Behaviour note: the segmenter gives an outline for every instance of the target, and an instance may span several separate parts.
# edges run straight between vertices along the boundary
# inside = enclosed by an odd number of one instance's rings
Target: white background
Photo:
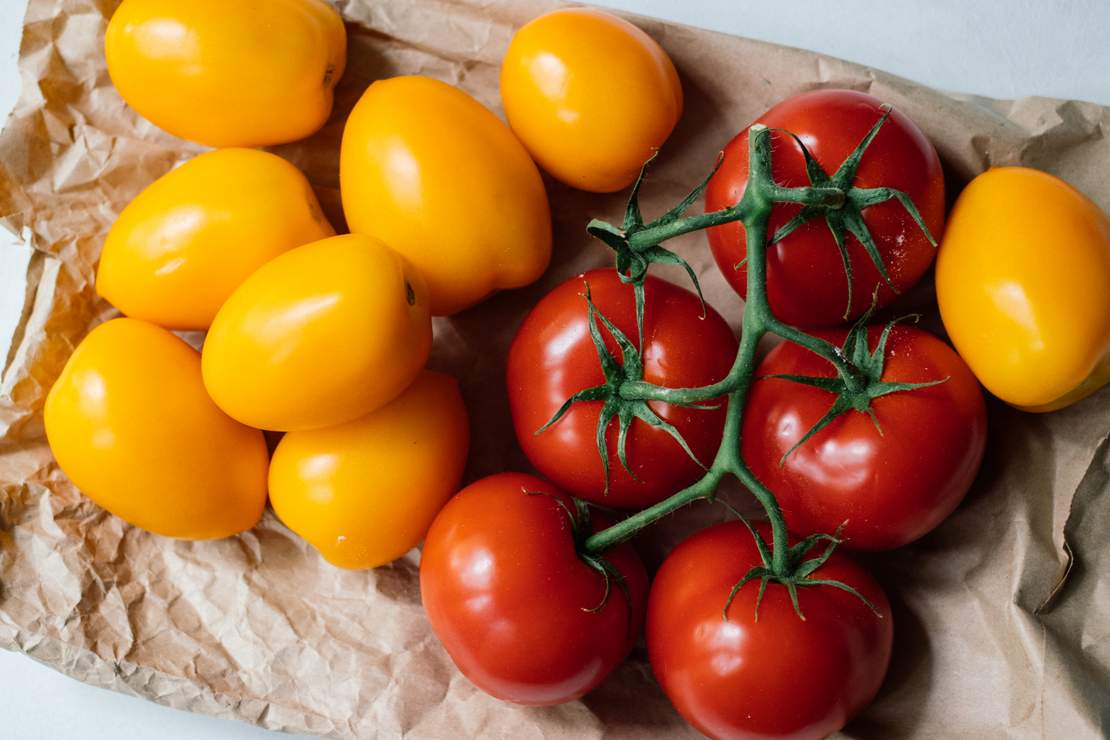
[[[875,0],[777,0],[593,0],[600,4],[760,39],[806,48],[870,65],[943,89],[1001,97],[1036,95],[1084,99],[1110,105],[1110,3],[1103,0]],[[157,737],[161,740],[259,738],[272,734],[244,724],[193,715],[83,685],[18,655],[0,651],[0,736],[9,740],[55,739],[98,740]],[[24,0],[0,0],[0,119],[7,115],[18,94],[17,55]],[[5,292],[0,279],[0,301]]]

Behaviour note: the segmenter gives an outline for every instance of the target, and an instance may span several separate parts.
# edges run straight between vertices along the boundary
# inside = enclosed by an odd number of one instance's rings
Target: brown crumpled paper
[[[0,224],[30,247],[0,247],[0,267],[25,273],[23,310],[4,360],[0,400],[0,643],[87,682],[194,711],[246,720],[273,729],[338,736],[632,737],[693,736],[654,684],[642,649],[586,700],[551,709],[522,709],[490,699],[461,678],[429,630],[419,603],[416,553],[372,573],[335,570],[269,515],[250,533],[219,542],[190,543],[160,538],[125,525],[81,497],[52,463],[40,421],[43,398],[75,343],[110,311],[93,293],[93,269],[105,234],[119,210],[150,181],[199,150],[152,127],[124,105],[110,83],[101,51],[104,26],[116,3],[108,0],[31,0],[20,53],[23,94],[0,140]],[[934,533],[911,547],[872,560],[896,605],[895,662],[878,699],[847,731],[852,737],[1097,737],[1110,731],[1110,503],[1101,499],[1110,487],[1110,394],[1105,391],[1067,410],[1044,416],[1025,415],[993,403],[988,456],[976,486],[960,509]],[[945,161],[951,189],[991,164],[1022,163],[1053,171],[1110,208],[1110,109],[1080,102],[1031,99],[1010,102],[957,99],[872,70],[805,52],[643,19],[636,20],[670,51],[683,77],[688,109],[645,187],[648,213],[673,203],[706,172],[726,140],[773,102],[804,89],[829,85],[866,90],[903,109],[929,133]],[[338,143],[345,114],[372,79],[404,73],[424,73],[459,85],[497,109],[497,67],[514,27],[554,5],[548,0],[339,0],[350,34],[350,61],[331,121],[322,133],[277,150],[307,171],[337,226],[342,224],[337,187]],[[454,372],[463,383],[476,432],[468,478],[527,466],[514,444],[502,384],[503,363],[514,326],[542,293],[574,272],[606,262],[608,254],[583,233],[589,216],[618,217],[622,196],[598,197],[549,183],[556,233],[555,264],[537,285],[493,298],[463,315],[437,322],[434,365]],[[679,245],[698,271],[712,303],[736,324],[741,304],[721,280],[699,235]],[[704,507],[684,512],[654,535],[644,550],[657,561],[665,544],[720,513]],[[1065,571],[1070,547],[1075,565],[1051,608],[1036,614]]]

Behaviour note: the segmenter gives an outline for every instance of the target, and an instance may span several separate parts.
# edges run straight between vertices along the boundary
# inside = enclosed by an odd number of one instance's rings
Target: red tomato
[[[841,256],[824,218],[819,215],[767,250],[768,299],[773,313],[784,322],[800,326],[831,326],[843,323],[848,302],[848,286]],[[940,161],[932,144],[909,118],[895,109],[863,156],[853,184],[861,188],[892,187],[910,196],[934,238],[940,240],[944,219],[944,182]],[[778,104],[756,120],[773,129],[780,128],[798,135],[828,175],[833,175],[882,115],[881,102],[872,96],[849,90],[818,90],[797,95]],[[870,230],[893,284],[902,292],[923,276],[935,257],[935,249],[898,200],[891,200],[863,209],[863,219]],[[725,147],[723,163],[706,190],[706,211],[713,211],[737,204],[746,188],[748,172],[748,132],[746,128]],[[858,239],[850,235],[845,240],[853,270],[851,318],[860,316],[870,305],[877,285],[879,305],[886,305],[894,296]],[[713,254],[724,276],[741,296],[746,295],[746,268],[735,268],[746,256],[745,229],[739,221],[712,228],[708,235]],[[809,185],[803,152],[791,137],[780,131],[773,131],[773,176],[783,186]],[[777,204],[770,218],[769,237],[801,209],[797,204]]]
[[[654,579],[649,599],[646,634],[651,664],[659,683],[682,715],[699,730],[713,738],[824,738],[842,727],[875,697],[885,674],[891,651],[893,627],[888,599],[873,578],[846,555],[836,552],[811,577],[838,580],[856,589],[877,609],[878,615],[853,594],[824,584],[798,588],[798,599],[805,621],[796,616],[785,586],[768,583],[756,620],[757,579],[740,588],[723,621],[722,612],[731,589],[753,566],[761,564],[752,536],[740,522],[728,522],[698,532],[679,545],[667,558]]]
[[[799,534],[832,533],[844,522],[845,546],[869,550],[887,550],[911,542],[933,529],[957,507],[972,483],[984,454],[987,422],[983,395],[975,378],[961,358],[941,340],[919,329],[899,324],[891,332],[886,347],[882,381],[917,383],[949,378],[945,383],[892,394],[873,400],[871,408],[883,431],[864,413],[849,410],[792,452],[781,466],[779,461],[828,410],[836,397],[828,391],[786,380],[765,378],[754,383],[745,411],[742,455],[758,478],[776,495],[791,530]],[[833,365],[801,346],[786,342],[768,353],[755,375],[786,374],[834,377]],[[844,341],[845,331],[828,331],[821,335],[836,344]],[[875,351],[881,326],[869,329],[869,349]]]
[[[439,514],[426,537],[420,571],[422,599],[431,626],[459,668],[477,687],[498,698],[526,705],[552,705],[577,699],[598,685],[626,655],[637,638],[642,622],[648,580],[643,566],[631,547],[624,544],[605,553],[609,562],[621,573],[628,590],[627,598],[614,577],[603,607],[594,611],[607,592],[604,577],[578,557],[570,518],[558,501],[574,510],[571,499],[543,480],[525,474],[503,473],[477,481],[456,495]]]
[[[613,269],[600,269],[572,278],[545,295],[523,322],[511,346],[507,370],[509,399],[517,438],[525,454],[541,473],[572,494],[610,507],[642,509],[694,482],[704,471],[665,430],[633,419],[626,445],[628,463],[638,478],[634,479],[620,464],[617,453],[618,422],[614,419],[607,429],[609,487],[606,495],[604,470],[597,447],[596,434],[602,401],[578,402],[562,419],[540,434],[535,434],[574,393],[606,382],[591,336],[584,287],[588,283],[596,307],[635,344],[637,340],[633,287],[622,283]],[[725,378],[737,352],[737,342],[725,320],[709,306],[704,317],[696,294],[651,276],[645,285],[643,380],[667,387],[703,386]],[[712,411],[653,403],[649,407],[682,434],[701,464],[710,465],[720,443],[725,413],[724,403]],[[620,361],[617,345],[602,324],[601,332],[611,353]]]

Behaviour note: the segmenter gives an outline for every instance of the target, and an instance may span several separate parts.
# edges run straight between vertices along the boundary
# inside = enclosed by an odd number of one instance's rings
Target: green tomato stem
[[[711,466],[700,480],[665,500],[589,537],[583,545],[586,553],[595,555],[634,536],[637,532],[670,513],[696,500],[712,500],[724,475],[733,474],[746,485],[763,507],[772,527],[772,573],[785,576],[789,567],[786,524],[780,508],[771,491],[760,482],[744,462],[741,456],[744,407],[751,387],[759,342],[771,329],[784,330],[823,355],[843,362],[834,346],[777,321],[770,310],[766,292],[766,254],[768,223],[773,205],[779,201],[832,204],[843,201],[844,193],[836,188],[783,188],[775,184],[771,176],[771,155],[769,129],[753,125],[749,139],[749,181],[743,197],[736,206],[701,216],[690,217],[638,232],[632,237],[655,232],[643,243],[734,220],[742,220],[745,226],[748,263],[747,294],[740,344],[734,364],[724,380],[703,388],[667,389],[636,381],[622,384],[621,395],[665,402],[694,403],[727,395],[727,410],[721,445]]]
[[[696,500],[714,501],[719,483],[729,474],[740,480],[762,506],[772,529],[771,549],[753,528],[762,561],[736,583],[722,613],[723,619],[737,590],[755,577],[760,579],[760,596],[769,579],[786,585],[799,617],[803,618],[796,596],[798,586],[827,585],[852,593],[875,611],[875,607],[847,583],[809,576],[826,561],[840,541],[837,534],[813,534],[789,548],[786,522],[774,495],[754,474],[743,459],[743,414],[754,377],[759,342],[769,333],[804,347],[833,364],[840,379],[781,377],[835,390],[839,395],[827,414],[797,444],[804,442],[837,415],[851,409],[868,413],[871,400],[885,395],[943,383],[947,378],[918,384],[881,382],[885,340],[893,323],[886,328],[873,354],[867,346],[868,311],[854,326],[841,348],[781,321],[772,313],[767,294],[767,246],[784,237],[808,220],[823,213],[843,258],[851,306],[851,265],[844,247],[845,229],[862,242],[885,281],[890,282],[874,242],[862,220],[861,209],[896,197],[935,246],[935,242],[908,195],[889,188],[862,190],[851,186],[862,155],[889,115],[889,107],[831,178],[827,175],[798,138],[794,137],[805,158],[811,186],[790,188],[776,184],[772,175],[770,130],[762,124],[751,125],[748,138],[749,166],[747,185],[739,203],[723,210],[692,216],[683,215],[712,181],[713,172],[675,207],[646,226],[640,212],[638,194],[644,171],[632,189],[622,229],[594,220],[588,230],[617,252],[617,269],[637,290],[637,321],[642,345],[642,284],[651,263],[682,264],[697,287],[698,281],[691,267],[677,255],[660,246],[661,242],[687,233],[735,221],[743,222],[746,237],[747,297],[738,352],[728,374],[717,383],[695,388],[666,388],[644,382],[638,372],[610,380],[608,404],[634,405],[642,411],[639,417],[664,423],[650,403],[694,405],[724,397],[727,406],[721,445],[702,478],[676,494],[588,537],[580,546],[583,559],[594,564],[604,562],[603,553],[668,514]],[[799,204],[805,207],[769,239],[769,219],[775,203]],[[599,451],[607,462],[604,433],[608,421],[599,419]],[[823,553],[807,560],[802,558],[819,541],[829,542]],[[612,360],[603,346],[598,346],[602,364]],[[672,427],[671,432],[691,455],[680,435]],[[624,339],[631,352],[639,351]],[[575,401],[573,396],[559,415]]]

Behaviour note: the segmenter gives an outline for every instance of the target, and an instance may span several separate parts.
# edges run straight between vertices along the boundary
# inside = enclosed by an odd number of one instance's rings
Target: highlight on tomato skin
[[[816,578],[836,579],[856,589],[875,608],[875,612],[858,596],[826,585],[798,587],[799,608],[806,619],[800,619],[783,585],[769,583],[755,615],[760,582],[752,580],[740,589],[722,617],[732,589],[751,568],[762,563],[750,532],[741,522],[731,521],[696,532],[672,550],[655,576],[649,597],[646,636],[652,670],[665,693],[686,720],[710,738],[793,738],[818,740],[837,732],[873,700],[883,681],[891,656],[894,626],[889,601],[879,584],[849,556],[837,551],[812,575]],[[769,529],[761,526],[761,534],[769,540]]]
[[[598,686],[628,653],[640,634],[647,589],[647,576],[639,557],[630,545],[621,545],[603,554],[615,573],[607,578],[578,556],[576,539],[610,522],[596,514],[582,532],[571,521],[577,510],[570,497],[542,479],[520,473],[501,473],[484,478],[464,488],[440,511],[426,537],[419,570],[423,606],[433,630],[461,672],[480,689],[497,698],[524,705],[547,706],[575,700]]]
[[[632,23],[596,8],[572,7],[555,10],[535,18],[516,32],[501,64],[500,87],[502,101],[510,126],[539,165],[557,180],[581,190],[602,193],[616,192],[631,185],[645,160],[667,140],[683,110],[683,90],[673,62],[656,41]]]

